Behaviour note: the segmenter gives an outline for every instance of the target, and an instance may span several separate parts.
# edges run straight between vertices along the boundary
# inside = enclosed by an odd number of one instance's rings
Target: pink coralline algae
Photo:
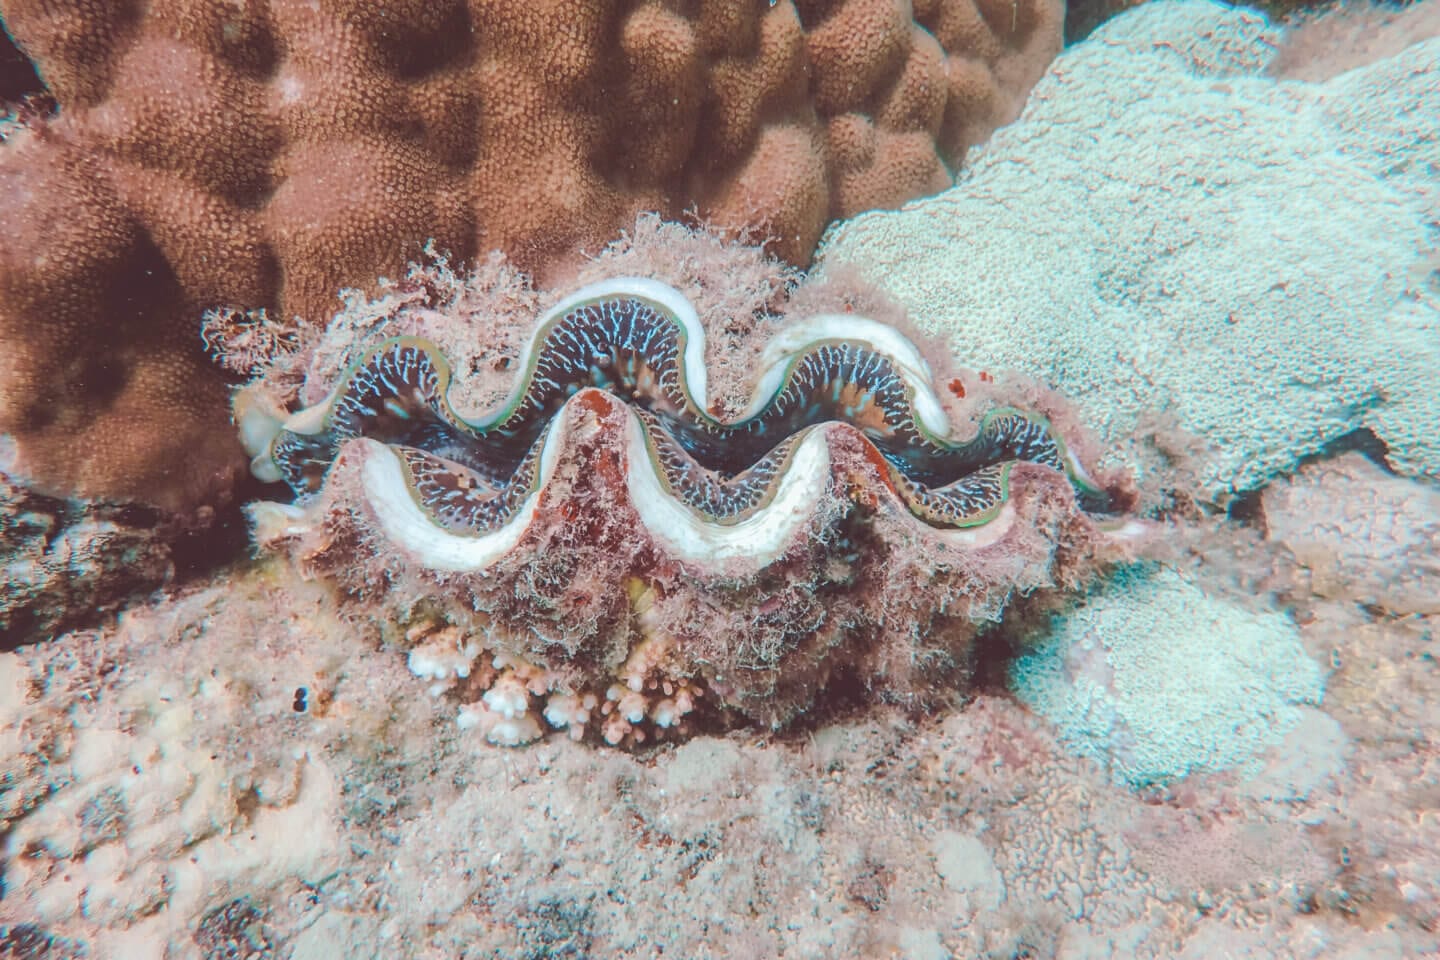
[[[469,285],[417,268],[387,304],[351,304],[366,320],[341,319],[242,391],[235,408],[257,477],[285,481],[298,496],[294,504],[258,503],[250,508],[257,542],[289,553],[304,572],[335,578],[408,649],[411,670],[458,703],[460,720],[502,745],[533,741],[548,726],[618,744],[738,720],[779,728],[834,684],[921,708],[953,692],[968,673],[973,640],[1018,595],[1078,583],[1100,563],[1126,554],[1136,532],[1128,480],[1095,471],[1082,437],[1058,403],[1030,390],[1025,410],[975,389],[963,406],[919,346],[895,327],[846,310],[783,321],[754,306],[774,326],[745,376],[714,385],[706,336],[735,321],[656,279],[608,275],[544,310],[522,349],[500,358],[479,342],[517,312],[515,290],[490,305]],[[474,387],[498,368],[509,378],[501,400]]]

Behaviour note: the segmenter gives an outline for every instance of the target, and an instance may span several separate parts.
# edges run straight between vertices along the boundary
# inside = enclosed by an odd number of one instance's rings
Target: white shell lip
[[[807,526],[830,481],[830,456],[824,428],[811,429],[796,448],[769,504],[744,520],[733,524],[716,523],[690,508],[667,492],[649,453],[640,418],[626,407],[626,482],[629,499],[649,535],[678,560],[702,567],[716,567],[738,560],[762,567],[783,554]],[[360,445],[361,486],[372,515],[387,539],[427,569],[468,574],[486,570],[516,548],[535,518],[564,446],[566,410],[559,411],[543,441],[539,485],[504,526],[484,535],[459,534],[441,527],[415,499],[402,459],[385,444],[366,439],[351,442]]]
[[[877,320],[846,314],[822,314],[794,323],[778,331],[766,346],[759,363],[761,378],[753,385],[749,402],[740,419],[756,416],[780,387],[789,362],[818,340],[859,341],[891,361],[909,384],[917,423],[935,438],[951,438],[951,424],[932,383],[933,373],[916,345],[901,332]],[[583,303],[617,297],[629,297],[649,301],[680,324],[685,340],[681,371],[692,402],[701,413],[709,409],[708,374],[705,362],[706,334],[697,312],[687,297],[673,286],[649,278],[621,276],[591,283],[568,294],[542,314],[521,354],[518,367],[527,371],[550,324]],[[317,435],[325,430],[327,418],[344,384],[337,384],[322,401],[283,417],[280,429],[303,435]],[[471,426],[482,430],[494,424],[514,406],[529,384],[520,377],[505,400],[477,419],[466,419]]]
[[[651,457],[640,417],[626,407],[626,492],[649,537],[676,559],[702,569],[717,570],[738,561],[761,569],[780,558],[805,533],[831,483],[831,460],[827,426],[812,427],[796,446],[768,504],[738,523],[719,524],[670,495]],[[392,449],[374,440],[360,440],[362,489],[373,516],[387,538],[426,569],[465,573],[483,572],[516,548],[536,517],[565,443],[566,410],[560,411],[543,441],[538,486],[503,527],[483,535],[458,534],[441,527],[415,500],[402,459]],[[1007,502],[993,520],[975,527],[935,532],[942,542],[973,550],[994,544],[1009,534],[1016,518],[1015,504]]]
[[[763,568],[781,556],[807,527],[830,482],[830,455],[824,427],[811,428],[793,452],[769,504],[733,525],[713,522],[667,493],[657,468],[650,457],[639,416],[628,409],[626,491],[649,536],[676,558],[697,566],[716,567],[739,559]]]
[[[302,435],[317,435],[324,431],[329,413],[339,396],[341,387],[337,385],[323,400],[312,406],[301,409],[289,415],[282,424],[283,430]]]
[[[279,468],[270,455],[271,445],[282,430],[288,417],[286,412],[256,389],[244,387],[235,393],[232,405],[232,418],[238,430],[243,449],[251,456],[250,467],[252,474],[263,483],[279,482],[283,477]]]
[[[361,487],[372,514],[388,540],[427,569],[451,572],[483,572],[515,549],[535,518],[556,467],[565,436],[564,413],[553,420],[544,437],[537,486],[503,527],[482,535],[466,535],[447,530],[432,519],[414,498],[405,466],[397,453],[378,441],[366,439],[353,441],[361,446]]]
[[[245,510],[255,541],[262,545],[287,538],[303,536],[313,528],[317,519],[313,509],[297,505],[265,500],[258,500],[246,505]]]
[[[1013,500],[1007,499],[993,518],[983,523],[974,526],[949,529],[936,529],[932,531],[942,543],[967,550],[976,550],[990,546],[1002,540],[1012,529],[1017,517],[1017,511]]]

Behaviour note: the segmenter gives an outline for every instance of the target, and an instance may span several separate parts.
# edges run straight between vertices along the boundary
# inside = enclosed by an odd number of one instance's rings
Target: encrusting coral
[[[558,276],[644,211],[697,217],[772,242],[775,253],[803,264],[828,220],[942,189],[967,148],[1016,115],[1026,93],[1060,45],[1060,4],[1052,0],[928,0],[912,5],[870,0],[698,4],[683,10],[657,3],[577,2],[306,3],[301,1],[100,4],[5,0],[0,13],[60,106],[57,117],[16,130],[0,152],[0,184],[8,198],[0,232],[0,345],[6,358],[0,397],[0,429],[16,435],[25,472],[47,488],[177,506],[195,503],[225,485],[238,454],[222,425],[223,385],[194,342],[193,325],[201,310],[223,305],[316,317],[329,311],[336,291],[397,275],[428,238],[463,260],[499,249],[537,276]]]
[[[1175,780],[1194,771],[1244,765],[1302,721],[1306,703],[1319,703],[1323,694],[1322,670],[1304,651],[1295,625],[1281,614],[1250,611],[1210,592],[1171,569],[1151,570],[1139,565],[1125,568],[1080,607],[1055,617],[1035,649],[1012,663],[1009,680],[1021,700],[1054,723],[1063,740],[1110,768],[1115,780],[1138,787]]]
[[[709,379],[707,326],[738,322],[660,280],[624,275],[634,257],[601,262],[616,274],[560,298],[544,312],[525,345],[495,361],[484,342],[486,322],[520,323],[503,271],[462,281],[444,264],[414,269],[389,300],[358,303],[307,348],[286,353],[236,400],[237,418],[261,478],[286,480],[302,497],[297,504],[260,503],[250,509],[259,543],[289,551],[305,570],[333,577],[403,628],[412,671],[459,697],[462,722],[507,745],[534,740],[548,723],[582,737],[591,724],[608,743],[635,742],[678,726],[702,706],[779,727],[804,710],[827,684],[851,677],[879,697],[920,705],[933,702],[968,673],[971,642],[985,623],[998,618],[1014,593],[1073,583],[1106,559],[1124,555],[1140,528],[1125,517],[1134,493],[1121,475],[1092,475],[1093,453],[1057,401],[1032,414],[963,387],[964,377],[937,378],[924,351],[895,328],[846,309],[794,321],[770,317],[747,375]],[[717,263],[754,255],[674,228],[672,256],[715,242]],[[507,371],[505,397],[492,396],[503,379],[478,373],[480,357]],[[690,262],[687,269],[723,281],[716,263]],[[694,291],[683,265],[666,278]],[[485,403],[467,381],[490,380]]]

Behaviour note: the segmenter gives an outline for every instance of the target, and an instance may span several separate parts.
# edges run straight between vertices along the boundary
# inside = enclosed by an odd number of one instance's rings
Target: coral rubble
[[[308,3],[291,0],[95,4],[5,0],[0,13],[59,105],[57,117],[14,132],[0,148],[0,335],[6,375],[0,382],[0,429],[17,435],[27,473],[51,489],[176,506],[202,501],[224,485],[239,453],[223,429],[223,383],[206,365],[190,330],[200,311],[221,304],[317,317],[330,308],[336,291],[395,275],[429,237],[462,259],[501,249],[537,275],[574,265],[642,211],[699,217],[767,240],[794,263],[806,262],[828,220],[941,189],[968,147],[1017,114],[1026,92],[1060,47],[1061,5],[1055,0],[928,0],[911,6],[865,0],[694,4],[583,2]]]
[[[597,281],[552,304],[513,363],[509,396],[479,409],[464,406],[472,350],[451,358],[426,338],[399,336],[351,344],[343,372],[287,389],[322,398],[295,411],[281,410],[280,391],[264,377],[237,397],[237,416],[261,477],[285,479],[302,497],[296,505],[253,505],[256,538],[403,614],[412,671],[461,697],[461,721],[508,745],[534,740],[548,723],[582,737],[590,723],[610,743],[634,741],[682,725],[697,708],[732,712],[778,727],[805,709],[829,682],[852,676],[878,696],[929,704],[966,674],[975,633],[1002,613],[1010,595],[1082,578],[1100,559],[1125,553],[1132,491],[1118,474],[1093,478],[1076,447],[1046,417],[1005,406],[942,399],[922,350],[891,326],[845,311],[776,326],[746,379],[710,391],[705,327],[694,304],[667,283],[624,276]],[[341,320],[326,338],[354,338],[355,328]]]

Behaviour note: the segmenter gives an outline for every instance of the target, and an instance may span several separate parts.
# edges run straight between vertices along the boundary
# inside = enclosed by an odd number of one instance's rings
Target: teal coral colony
[[[289,552],[306,571],[328,575],[402,627],[412,670],[460,703],[460,719],[502,745],[528,742],[547,724],[625,744],[680,727],[697,710],[780,726],[808,708],[830,683],[854,675],[875,695],[920,705],[945,696],[966,675],[974,636],[1016,596],[1075,582],[1098,563],[1129,550],[1131,491],[1125,478],[1092,474],[1053,418],[999,402],[960,404],[941,398],[922,348],[894,327],[850,312],[823,313],[780,326],[724,399],[711,395],[704,328],[696,307],[675,288],[651,279],[619,276],[583,287],[544,312],[517,358],[508,396],[477,411],[462,387],[474,360],[455,353],[474,327],[442,328],[451,356],[408,319],[362,334],[338,324],[327,334],[352,361],[306,386],[315,402],[289,413],[241,397],[236,410],[257,476],[288,483],[298,502],[251,507],[257,541]]]
[[[350,367],[329,399],[290,418],[268,451],[277,473],[299,494],[317,492],[344,441],[364,437],[386,446],[417,506],[449,533],[485,537],[509,525],[545,479],[554,421],[571,398],[593,405],[620,399],[630,408],[634,458],[629,470],[651,470],[651,485],[687,508],[697,522],[734,527],[783,501],[790,471],[820,469],[819,456],[804,454],[818,432],[835,423],[859,432],[879,455],[880,476],[919,520],[937,528],[974,528],[998,518],[1008,497],[1012,465],[1024,461],[1067,474],[1085,507],[1102,512],[1110,505],[1043,418],[1003,407],[985,415],[974,438],[955,442],[915,347],[888,327],[854,316],[823,317],[792,330],[762,373],[747,416],[735,422],[720,421],[706,410],[703,332],[678,292],[654,282],[629,280],[588,287],[550,311],[538,327],[512,397],[499,410],[473,421],[459,416],[445,399],[453,372],[437,346],[412,336],[387,339]]]

